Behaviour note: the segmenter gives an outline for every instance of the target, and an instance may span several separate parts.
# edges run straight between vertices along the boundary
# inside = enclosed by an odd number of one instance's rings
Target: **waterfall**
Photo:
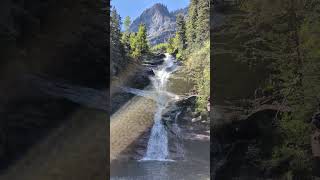
[[[168,138],[168,133],[162,121],[162,116],[164,111],[167,107],[170,101],[174,99],[175,100],[179,99],[179,96],[167,91],[167,83],[170,76],[173,72],[177,70],[178,67],[174,58],[169,54],[165,54],[164,63],[158,69],[153,69],[155,76],[151,76],[150,78],[152,85],[152,90],[143,90],[126,87],[120,87],[123,91],[154,100],[157,104],[157,108],[154,117],[154,124],[152,128],[150,137],[148,142],[147,151],[145,155],[142,159],[142,161],[154,160],[159,161],[169,161]],[[174,123],[174,127],[179,134],[180,130],[176,122],[176,120],[179,114],[177,114]]]
[[[176,97],[171,93],[162,93],[167,91],[167,83],[170,76],[177,68],[177,66],[174,61],[174,59],[171,55],[167,54],[164,60],[164,64],[157,70],[154,70],[156,76],[151,78],[151,81],[157,95],[156,100],[157,104],[157,108],[156,112],[154,116],[154,124],[152,128],[150,137],[148,142],[147,151],[145,155],[142,160],[151,160],[164,161],[168,161],[169,154],[168,147],[168,135],[167,131],[164,126],[162,121],[162,114],[166,107],[167,107],[169,98]]]

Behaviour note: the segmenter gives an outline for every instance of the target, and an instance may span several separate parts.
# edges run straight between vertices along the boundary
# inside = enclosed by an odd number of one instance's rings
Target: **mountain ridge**
[[[174,36],[176,27],[175,20],[176,22],[176,17],[179,13],[186,17],[188,11],[188,7],[183,8],[175,10],[170,12],[165,4],[157,3],[152,6],[152,7],[148,8],[142,12],[140,16],[135,19],[130,26],[130,31],[135,32],[139,31],[138,30],[139,25],[142,23],[146,25],[148,32],[148,39],[151,45],[155,45],[156,44],[165,42],[168,39]]]

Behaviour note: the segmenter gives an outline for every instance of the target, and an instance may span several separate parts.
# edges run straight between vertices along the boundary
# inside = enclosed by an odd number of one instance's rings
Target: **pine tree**
[[[113,8],[110,16],[110,52],[111,58],[110,71],[112,75],[116,75],[119,71],[121,69],[125,66],[126,62],[124,47],[122,46],[121,39],[121,18],[114,7]]]
[[[202,45],[205,41],[209,39],[210,20],[210,1],[208,0],[198,0],[197,13],[196,24],[195,28],[196,32],[196,36],[195,39],[196,43]]]
[[[124,21],[124,26],[125,32],[129,32],[130,27],[131,23],[131,18],[128,16],[127,16]]]
[[[179,47],[178,47],[180,51],[183,51],[186,47],[187,43],[186,34],[186,27],[183,15],[179,14],[176,19],[176,26],[177,26],[176,30],[176,34],[178,41]]]
[[[130,28],[131,20],[129,16],[127,16],[124,21],[124,30],[126,30],[122,33],[122,37],[121,41],[124,46],[125,50],[127,54],[130,54],[131,49],[130,46]]]
[[[138,31],[136,34],[132,34],[130,37],[131,57],[138,58],[142,56],[142,54],[148,53],[149,51],[149,49],[147,37],[147,30],[145,25],[140,23]]]
[[[138,48],[141,52],[142,53],[147,53],[149,48],[148,46],[147,33],[147,29],[145,25],[146,24],[140,24],[139,27],[137,35]]]
[[[187,29],[186,34],[187,38],[188,46],[191,47],[193,43],[194,43],[196,38],[196,34],[197,24],[196,24],[198,16],[198,0],[191,0],[188,12],[188,17],[186,25]]]
[[[175,38],[170,38],[168,41],[167,52],[171,54],[174,54],[176,51],[177,50],[175,44]]]

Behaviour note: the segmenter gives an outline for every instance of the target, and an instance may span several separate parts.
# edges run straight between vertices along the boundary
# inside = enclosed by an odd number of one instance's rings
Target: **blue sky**
[[[186,7],[188,6],[190,0],[111,0],[111,5],[115,7],[123,20],[126,16],[130,16],[132,21],[140,15],[145,9],[150,7],[156,3],[161,3],[167,6],[169,10],[170,11],[171,11]]]

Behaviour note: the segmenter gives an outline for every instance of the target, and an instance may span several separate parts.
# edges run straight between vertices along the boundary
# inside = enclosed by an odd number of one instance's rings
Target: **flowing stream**
[[[147,151],[145,155],[140,161],[173,161],[169,159],[168,142],[168,134],[162,121],[162,116],[164,111],[167,107],[170,100],[175,99],[175,100],[179,99],[179,96],[169,92],[167,92],[167,83],[169,78],[172,73],[178,69],[174,58],[170,54],[165,54],[164,62],[161,66],[156,69],[152,69],[155,75],[150,77],[152,84],[152,89],[148,91],[125,87],[121,88],[125,91],[136,95],[145,97],[151,99],[155,101],[157,105],[156,111],[154,115],[154,124],[152,128],[151,135],[148,142]],[[175,123],[175,129],[179,129],[177,123]],[[179,131],[176,132],[179,133]]]
[[[154,88],[157,93],[156,94],[157,109],[154,118],[154,124],[152,129],[150,138],[148,143],[146,155],[144,156],[142,160],[154,160],[163,161],[168,160],[169,155],[168,148],[168,135],[162,121],[162,114],[165,108],[167,107],[169,99],[173,97],[168,95],[168,93],[162,93],[166,92],[167,82],[172,72],[173,72],[178,68],[175,64],[171,55],[166,54],[166,58],[164,59],[164,63],[159,70],[155,70],[155,77],[151,78]]]
[[[116,161],[111,164],[111,179],[116,180],[138,180],[142,179],[151,180],[159,180],[184,179],[189,180],[200,179],[208,179],[210,166],[209,159],[209,141],[205,142],[185,141],[182,137],[187,128],[179,123],[179,119],[183,112],[174,103],[182,97],[183,91],[188,91],[190,86],[184,81],[175,77],[179,71],[180,67],[174,57],[166,53],[163,64],[153,68],[154,75],[150,75],[151,85],[143,90],[126,87],[122,87],[122,90],[128,93],[134,94],[143,98],[150,99],[155,103],[155,108],[153,116],[153,123],[150,131],[138,139],[138,146],[133,147],[138,147],[139,157],[135,154],[136,150],[133,150],[133,154],[128,154],[134,159],[121,159]],[[182,90],[180,86],[175,86],[176,82],[182,83]],[[126,126],[130,126],[128,123]]]

